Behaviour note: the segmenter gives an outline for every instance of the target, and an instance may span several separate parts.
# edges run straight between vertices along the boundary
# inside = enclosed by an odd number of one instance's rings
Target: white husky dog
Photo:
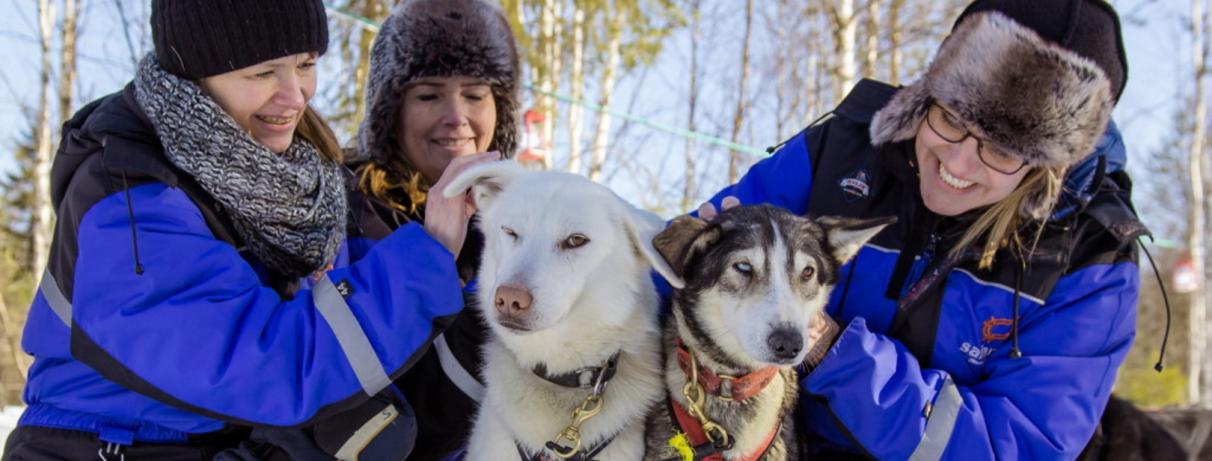
[[[486,239],[478,280],[480,308],[494,335],[484,346],[486,393],[470,438],[468,458],[474,461],[512,459],[559,459],[558,452],[572,460],[640,460],[644,452],[645,416],[663,396],[658,309],[659,302],[649,270],[653,268],[673,281],[676,276],[650,243],[665,224],[657,215],[636,209],[606,188],[578,175],[552,172],[529,172],[512,163],[498,162],[469,169],[454,180],[443,192],[450,197],[471,189],[480,214],[480,227]]]

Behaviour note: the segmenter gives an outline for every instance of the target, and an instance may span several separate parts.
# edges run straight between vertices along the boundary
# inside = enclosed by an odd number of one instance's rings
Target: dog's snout
[[[767,339],[767,344],[777,359],[787,360],[795,358],[803,348],[803,337],[801,333],[792,329],[777,329],[770,334]]]
[[[526,313],[530,308],[533,302],[533,298],[529,290],[521,286],[510,284],[503,284],[496,289],[494,302],[496,310],[501,314],[506,316],[515,317]]]

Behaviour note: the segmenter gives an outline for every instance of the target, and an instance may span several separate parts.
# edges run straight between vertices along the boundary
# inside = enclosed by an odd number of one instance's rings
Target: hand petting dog
[[[468,191],[452,197],[447,197],[442,193],[428,194],[425,210],[424,227],[427,233],[445,247],[457,258],[465,240],[469,220],[476,211],[476,206]],[[495,151],[474,154],[454,158],[431,189],[435,191],[443,191],[447,185],[463,172],[471,167],[500,159],[500,153]]]

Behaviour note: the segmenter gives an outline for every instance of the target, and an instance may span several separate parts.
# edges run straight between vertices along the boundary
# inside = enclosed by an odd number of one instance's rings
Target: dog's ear
[[[476,207],[481,210],[487,208],[503,189],[515,179],[528,172],[523,167],[511,161],[494,161],[469,168],[453,179],[441,193],[448,198],[453,197],[466,191],[470,188]]]
[[[889,225],[896,222],[897,218],[894,216],[866,219],[831,216],[823,216],[814,221],[824,229],[835,260],[840,264],[844,264],[858,252],[864,244]]]
[[[628,238],[643,258],[649,261],[655,271],[667,280],[671,286],[679,289],[684,287],[684,282],[680,276],[658,250],[654,245],[655,236],[664,225],[664,221],[654,214],[639,210],[628,205],[624,205],[628,212],[624,214],[623,222]]]
[[[719,236],[719,228],[710,225],[706,220],[688,215],[683,215],[676,218],[662,231],[652,239],[652,244],[655,249],[668,264],[673,274],[684,284],[685,267],[691,257],[717,240]],[[678,288],[684,288],[676,284],[670,279],[670,284]]]

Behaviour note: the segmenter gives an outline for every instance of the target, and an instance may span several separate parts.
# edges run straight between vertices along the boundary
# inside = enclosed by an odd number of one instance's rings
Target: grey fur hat
[[[887,105],[875,114],[870,126],[871,142],[876,145],[907,140],[915,137],[931,101],[938,101],[970,124],[977,135],[995,142],[1024,159],[1028,165],[1068,168],[1087,156],[1106,129],[1115,101],[1111,81],[1097,63],[1042,37],[1033,30],[996,11],[985,11],[972,14],[961,21],[941,46],[925,74],[917,81],[900,90]],[[1028,197],[1021,210],[1022,215],[1038,219],[1047,216],[1058,197]]]
[[[931,100],[940,102],[980,130],[978,134],[1023,157],[1029,165],[1068,167],[1085,157],[1105,130],[1114,102],[1109,80],[1099,66],[1069,50],[1040,38],[1035,32],[997,12],[981,12],[966,18],[943,43],[925,75],[896,94],[890,103],[875,114],[870,129],[872,141],[876,145],[914,138]]]
[[[499,8],[479,0],[411,0],[396,7],[381,27],[371,50],[370,68],[366,91],[366,114],[359,128],[358,139],[358,158],[381,164],[389,164],[403,159],[395,138],[402,98],[407,85],[423,77],[465,76],[483,79],[490,84],[497,112],[494,137],[489,149],[499,151],[506,158],[512,157],[517,148],[517,129],[519,62],[516,43],[508,22]]]

